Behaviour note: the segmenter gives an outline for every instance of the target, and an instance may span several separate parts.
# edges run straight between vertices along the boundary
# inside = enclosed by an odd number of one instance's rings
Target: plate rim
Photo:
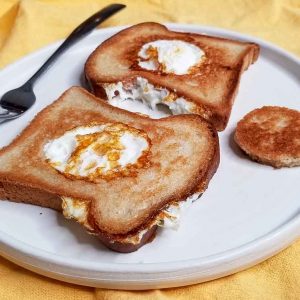
[[[0,255],[21,264],[21,255],[28,259],[22,260],[23,264],[29,264],[24,268],[35,269],[34,271],[43,274],[43,269],[38,267],[38,264],[52,264],[66,276],[65,281],[74,282],[75,276],[68,273],[77,270],[88,273],[108,275],[118,275],[118,282],[129,282],[128,275],[139,274],[136,278],[131,282],[147,282],[145,289],[154,286],[149,276],[154,273],[168,276],[165,278],[160,278],[160,285],[157,281],[155,286],[162,287],[178,286],[178,277],[181,272],[189,270],[193,274],[203,273],[203,270],[210,270],[213,275],[208,280],[225,276],[254,265],[274,255],[291,244],[300,237],[300,213],[279,227],[258,238],[240,246],[215,254],[202,257],[172,262],[150,263],[112,263],[95,262],[66,258],[35,247],[14,238],[0,230]],[[194,31],[203,33],[258,43],[261,47],[284,56],[291,60],[300,68],[300,59],[295,55],[273,44],[256,37],[230,30],[214,27],[195,24],[182,24],[166,23],[165,25],[173,30]],[[17,68],[20,63],[25,63],[35,57],[51,51],[64,41],[60,40],[37,50],[27,55],[2,69],[0,72],[0,79],[4,76],[3,73],[12,71]],[[131,25],[127,25],[97,29],[89,35],[94,36],[106,34],[113,34]],[[55,278],[58,272],[54,271],[46,275]],[[148,281],[144,278],[140,280],[138,278],[140,274],[147,275]],[[226,267],[221,270],[216,269],[225,263]],[[93,279],[101,283],[101,279],[99,276]],[[13,258],[9,256],[6,251],[14,254]],[[249,259],[245,259],[245,253],[249,255]],[[86,281],[83,285],[90,285]],[[195,282],[206,281],[201,279]],[[268,244],[274,246],[268,248]],[[62,272],[64,270],[68,272]]]

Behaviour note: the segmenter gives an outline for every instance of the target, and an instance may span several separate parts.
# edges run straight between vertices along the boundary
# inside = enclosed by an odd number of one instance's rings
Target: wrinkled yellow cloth
[[[185,287],[162,290],[142,291],[117,291],[76,286],[43,277],[26,270],[0,257],[0,299],[65,299],[133,299],[258,299],[300,299],[300,240],[290,247],[276,256],[260,264],[245,271],[224,278],[201,284]],[[127,9],[122,11],[105,22],[101,27],[130,24],[145,21],[192,23],[226,28],[257,36],[274,43],[300,56],[300,0],[258,0],[246,1],[230,0],[226,1],[212,0],[125,0],[120,2],[127,4]],[[87,17],[112,1],[102,0],[26,0],[22,1],[10,0],[0,0],[0,68],[32,51],[64,37],[77,25]]]

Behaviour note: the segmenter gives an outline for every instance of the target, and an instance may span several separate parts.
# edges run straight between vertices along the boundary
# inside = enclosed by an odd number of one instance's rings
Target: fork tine
[[[0,111],[0,116],[3,116],[9,114],[9,111],[7,110],[2,110],[4,111]]]
[[[10,119],[15,117],[19,115],[19,113],[7,111],[8,112],[2,113],[0,113],[0,120],[6,119]]]

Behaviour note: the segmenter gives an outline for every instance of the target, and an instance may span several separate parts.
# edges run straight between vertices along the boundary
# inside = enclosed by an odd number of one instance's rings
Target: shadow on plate
[[[235,155],[242,159],[250,160],[247,154],[238,146],[234,139],[234,135],[235,131],[234,129],[230,134],[229,136],[228,143],[230,148],[231,148]]]
[[[98,239],[97,237],[87,233],[87,232],[80,224],[73,220],[69,220],[65,218],[59,213],[57,215],[57,224],[62,227],[63,227],[69,231],[76,239],[76,240],[80,245],[87,244],[97,250],[105,251],[109,251]]]
[[[85,74],[83,71],[80,75],[80,83],[81,87],[82,87],[88,91],[91,92],[91,89],[86,79]]]

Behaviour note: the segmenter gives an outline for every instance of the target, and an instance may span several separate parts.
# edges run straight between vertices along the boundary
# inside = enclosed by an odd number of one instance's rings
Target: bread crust
[[[183,97],[188,101],[193,102],[198,108],[197,113],[213,124],[218,131],[224,130],[228,122],[232,107],[239,85],[241,75],[249,66],[257,60],[259,53],[259,45],[252,43],[245,43],[222,38],[208,36],[197,34],[171,31],[161,24],[149,22],[138,24],[121,31],[105,41],[100,45],[96,49],[89,57],[85,65],[85,73],[88,84],[93,92],[100,97],[106,97],[103,87],[106,83],[125,82],[137,77],[142,77],[148,80],[152,84],[157,87],[165,88],[176,93],[179,97]],[[206,58],[199,68],[198,73],[184,75],[166,74],[156,71],[152,71],[144,70],[137,65],[137,54],[139,50],[144,44],[159,39],[179,39],[194,44],[204,50]],[[228,46],[241,48],[236,55],[232,54]],[[109,68],[108,62],[117,65],[121,70],[127,68],[127,70],[118,72],[116,67]],[[217,85],[219,92],[213,92]],[[122,45],[129,40],[131,44]],[[110,56],[106,55],[110,52]]]
[[[0,184],[0,199],[3,199],[15,202],[22,203],[31,204],[39,206],[53,209],[61,212],[61,199],[58,195],[46,192],[42,189],[29,187],[25,185],[18,183],[6,182],[2,181]]]
[[[295,110],[289,109],[284,107],[270,106],[265,106],[254,110],[247,114],[242,120],[238,122],[234,137],[236,142],[246,154],[247,154],[254,160],[264,164],[270,165],[276,168],[300,166],[300,112]]]
[[[11,185],[24,187],[29,190],[38,190],[48,195],[60,195],[85,200],[92,202],[89,218],[96,224],[97,232],[104,239],[113,240],[136,233],[146,228],[159,212],[172,202],[177,202],[185,199],[196,191],[204,192],[219,163],[219,152],[218,137],[214,128],[197,115],[185,115],[170,117],[159,120],[154,120],[110,106],[104,101],[93,96],[81,88],[73,87],[64,93],[59,99],[39,113],[36,117],[12,143],[0,150],[0,183],[2,187]],[[134,127],[142,129],[149,134],[153,144],[152,148],[153,160],[151,169],[141,170],[138,178],[124,178],[120,181],[107,182],[103,180],[99,185],[81,180],[71,180],[56,172],[45,160],[42,149],[46,142],[61,135],[67,130],[74,127],[97,122],[109,123],[114,121],[123,122]],[[198,146],[200,150],[195,149],[192,159],[199,159],[198,163],[191,164],[184,156],[174,156],[174,164],[181,167],[188,177],[184,183],[178,182],[179,187],[163,185],[166,180],[163,176],[170,176],[168,182],[176,182],[172,178],[174,170],[168,165],[169,169],[158,164],[163,164],[164,158],[172,156],[174,151],[178,151],[179,143],[184,137],[188,140],[184,143],[190,147]],[[105,219],[107,212],[114,209],[104,198],[115,204],[119,203],[132,209],[139,205],[142,199],[148,207],[135,218],[127,220],[116,220],[109,216]],[[144,198],[139,195],[139,185],[149,180],[143,176],[158,175],[161,171],[165,174],[155,178],[163,183],[153,189],[143,185]],[[45,198],[43,203],[36,203],[24,194],[23,202],[37,204],[57,209],[57,205],[48,202],[51,197]],[[134,192],[126,190],[126,186],[136,189],[135,197],[126,200],[118,199],[115,195],[130,196]],[[0,192],[1,196],[7,199],[8,192],[1,188]],[[203,143],[197,142],[197,137],[203,139]],[[159,151],[167,151],[165,156]],[[176,163],[175,158],[182,161]],[[114,190],[118,191],[112,197]],[[154,177],[150,182],[155,183]],[[177,137],[178,133],[184,136]],[[183,180],[181,176],[177,180]],[[166,192],[161,188],[165,187]],[[99,195],[103,195],[103,200]],[[147,235],[148,239],[152,235]],[[123,187],[125,190],[121,193]]]
[[[142,237],[140,241],[141,242],[136,243],[122,242],[113,240],[112,238],[104,234],[98,234],[98,237],[103,244],[110,249],[117,252],[124,253],[128,253],[136,251],[143,246],[148,243],[152,242],[155,237],[157,229],[157,225],[154,225],[145,232]]]
[[[0,183],[0,199],[4,199],[13,202],[30,204],[34,205],[53,209],[57,211],[61,212],[62,208],[61,201],[62,203],[61,197],[57,195],[46,192],[40,189],[32,188],[19,184],[4,182]],[[97,236],[102,243],[108,248],[114,251],[122,253],[127,253],[132,252],[137,250],[141,247],[150,242],[154,239],[157,228],[157,226],[153,226],[144,233],[139,243],[124,243],[119,241],[115,241],[113,236],[106,235],[99,232],[98,231]]]

